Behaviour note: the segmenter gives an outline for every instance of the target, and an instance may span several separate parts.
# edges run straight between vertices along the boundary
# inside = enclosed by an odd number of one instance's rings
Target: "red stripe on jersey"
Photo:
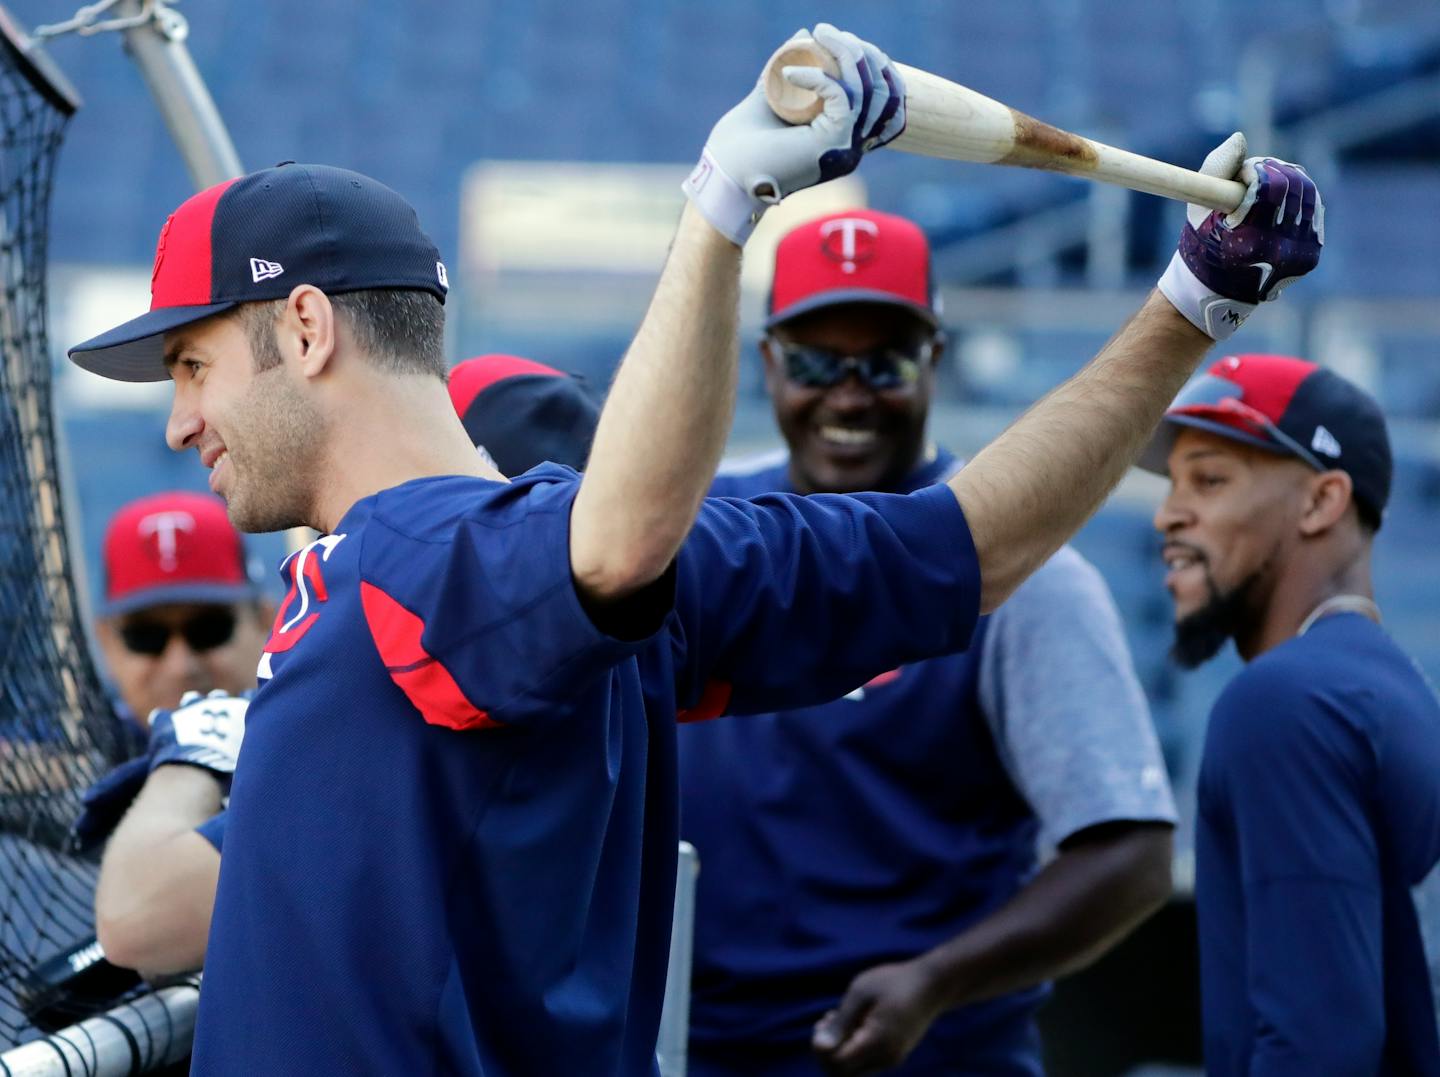
[[[152,272],[152,310],[170,307],[212,304],[212,275],[213,265],[212,230],[217,204],[234,179],[215,185],[191,197],[174,212],[162,228]]]
[[[733,691],[731,683],[718,681],[709,681],[703,690],[700,698],[694,706],[677,712],[677,722],[684,723],[703,721],[722,716],[729,704]]]
[[[458,730],[495,727],[500,724],[472,704],[440,661],[427,653],[422,644],[423,620],[400,604],[378,587],[362,580],[360,589],[363,610],[373,640],[392,681],[402,690],[427,723]]]

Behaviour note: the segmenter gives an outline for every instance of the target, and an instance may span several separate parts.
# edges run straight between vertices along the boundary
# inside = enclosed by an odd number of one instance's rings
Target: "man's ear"
[[[1298,524],[1304,537],[1316,537],[1330,530],[1343,518],[1353,501],[1353,486],[1351,478],[1346,472],[1339,470],[1329,470],[1309,478],[1305,506]]]
[[[300,372],[306,377],[315,377],[326,371],[336,351],[336,319],[333,304],[325,293],[312,285],[302,284],[293,288],[278,322],[276,330],[282,354],[298,362]]]

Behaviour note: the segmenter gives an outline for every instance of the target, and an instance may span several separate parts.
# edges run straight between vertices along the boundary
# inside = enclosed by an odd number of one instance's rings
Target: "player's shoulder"
[[[413,480],[382,491],[373,496],[367,519],[394,533],[420,542],[449,543],[461,525],[475,525],[495,529],[508,528],[534,513],[567,512],[578,483],[578,474],[571,468],[545,463],[506,482],[468,476],[442,476]]]
[[[1339,723],[1349,723],[1344,708],[1335,705],[1344,695],[1334,690],[1345,686],[1343,664],[1335,661],[1330,648],[1317,647],[1305,639],[1290,639],[1251,660],[1233,677],[1216,699],[1209,721],[1209,737],[1220,746],[1235,751],[1260,751],[1292,744],[1295,737],[1306,731],[1322,732]]]

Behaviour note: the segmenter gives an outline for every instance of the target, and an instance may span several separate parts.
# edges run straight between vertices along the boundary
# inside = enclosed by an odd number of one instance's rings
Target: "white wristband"
[[[768,206],[766,202],[755,198],[720,168],[706,146],[699,161],[682,185],[683,191],[711,225],[739,246],[743,246]]]
[[[1235,332],[1256,308],[1256,304],[1247,303],[1219,295],[1202,283],[1184,261],[1179,251],[1176,251],[1168,267],[1158,282],[1157,287],[1177,310],[1199,329],[1217,341],[1225,340]]]

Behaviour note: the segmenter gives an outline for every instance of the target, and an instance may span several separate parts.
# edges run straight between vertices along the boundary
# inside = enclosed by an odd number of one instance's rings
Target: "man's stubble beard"
[[[246,533],[281,531],[295,526],[310,526],[314,516],[314,481],[321,448],[325,439],[325,421],[316,407],[290,384],[283,367],[274,367],[257,374],[246,397],[235,408],[225,440],[233,468],[227,510],[236,529]]]

